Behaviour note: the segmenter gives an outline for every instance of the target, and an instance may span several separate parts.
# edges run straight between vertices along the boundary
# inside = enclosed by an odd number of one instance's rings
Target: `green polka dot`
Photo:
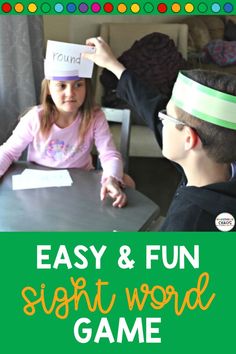
[[[47,13],[51,10],[51,8],[50,4],[46,3],[43,3],[41,6],[41,8],[42,12]]]
[[[145,3],[144,6],[144,11],[147,13],[152,13],[154,9],[154,7],[152,3]]]
[[[201,13],[205,13],[206,12],[208,8],[207,4],[203,3],[200,3],[198,6],[198,11]]]

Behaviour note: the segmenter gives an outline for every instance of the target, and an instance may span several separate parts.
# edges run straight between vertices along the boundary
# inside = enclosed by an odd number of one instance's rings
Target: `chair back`
[[[112,130],[112,133],[114,128],[117,132],[117,128],[119,129],[120,137],[119,150],[122,156],[123,161],[124,165],[124,172],[128,174],[129,162],[129,157],[130,139],[131,123],[130,110],[128,109],[118,109],[102,107],[102,109],[106,117],[107,121],[114,124],[115,125],[111,124],[111,132]],[[98,158],[98,161],[97,168],[101,168],[100,160]],[[119,127],[116,126],[119,124]]]

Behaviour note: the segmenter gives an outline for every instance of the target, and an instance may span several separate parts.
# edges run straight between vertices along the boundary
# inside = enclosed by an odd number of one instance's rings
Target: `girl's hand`
[[[95,53],[83,53],[83,57],[88,59],[92,61],[99,66],[105,68],[110,71],[114,73],[117,77],[119,79],[122,73],[125,69],[125,68],[116,58],[108,44],[101,38],[103,37],[95,37],[86,40],[86,45],[94,46],[96,50]]]
[[[104,200],[108,194],[113,200],[114,198],[114,201],[112,205],[115,207],[121,208],[125,206],[127,203],[127,197],[120,187],[119,184],[116,179],[112,177],[108,177],[102,185],[101,191],[100,194],[101,200]]]

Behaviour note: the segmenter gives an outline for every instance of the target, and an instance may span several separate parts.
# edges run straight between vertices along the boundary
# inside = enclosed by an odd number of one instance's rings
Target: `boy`
[[[110,48],[101,37],[88,39],[86,44],[95,46],[96,50],[95,54],[85,54],[86,58],[92,60],[97,64],[113,72],[119,80],[117,91],[117,95],[128,102],[145,120],[154,133],[158,142],[162,148],[163,155],[179,165],[183,172],[183,179],[177,190],[167,214],[165,221],[160,230],[165,231],[217,231],[221,213],[227,213],[231,221],[229,229],[236,230],[235,224],[236,208],[236,78],[223,73],[209,72],[198,70],[191,70],[180,73],[174,86],[172,96],[170,100],[162,95],[153,96],[134,75],[125,68],[114,56]],[[167,104],[167,111],[159,111]],[[222,224],[228,220],[224,219]]]

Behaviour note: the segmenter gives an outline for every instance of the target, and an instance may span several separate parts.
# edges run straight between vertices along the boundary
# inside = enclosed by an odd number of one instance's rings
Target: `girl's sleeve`
[[[21,118],[18,124],[12,133],[12,134],[8,139],[0,148],[0,177],[4,174],[12,163],[14,161],[18,160],[22,153],[28,145],[33,139],[33,125],[34,117],[36,113],[34,109],[33,109],[26,114],[26,115]]]
[[[137,78],[134,73],[133,73],[127,69],[123,73],[118,83],[117,90],[116,89],[117,96],[126,101],[132,108],[146,123],[154,132],[156,139],[162,148],[162,125],[158,117],[158,113],[160,110],[165,108],[169,99],[168,97],[160,93],[159,94],[155,94],[144,85],[142,81]]]
[[[123,165],[121,155],[117,150],[115,146],[109,126],[104,114],[100,109],[96,114],[94,126],[94,139],[101,163],[103,171],[102,178],[102,182],[107,178],[111,176],[115,178],[123,184]]]

